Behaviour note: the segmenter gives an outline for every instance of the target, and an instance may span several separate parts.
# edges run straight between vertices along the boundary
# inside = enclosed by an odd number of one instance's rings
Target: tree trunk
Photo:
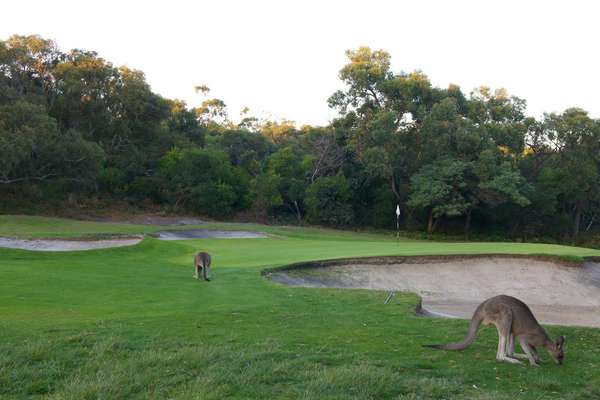
[[[294,204],[297,217],[298,221],[298,225],[301,225],[301,213],[299,208],[298,203],[295,199],[293,203]]]
[[[429,216],[427,228],[427,232],[428,234],[432,234],[434,229],[434,223],[433,210],[431,210],[429,214]]]
[[[589,224],[587,226],[585,231],[588,232],[593,224],[595,217],[595,215],[593,214],[590,219]]]
[[[401,197],[397,190],[395,178],[395,176],[392,172],[390,179],[391,183],[391,189],[397,200],[398,201],[402,200],[401,199]]]
[[[575,214],[574,229],[573,234],[574,238],[578,236],[580,230],[580,226],[582,213],[582,207],[580,203],[576,204]]]
[[[432,232],[438,231],[437,230],[437,228],[439,223],[441,219],[439,216],[438,218],[434,218],[433,226],[432,228]]]
[[[469,240],[470,229],[471,219],[471,211],[469,208],[466,213],[466,217],[465,221],[464,232],[465,240]]]
[[[517,233],[521,227],[522,217],[523,212],[520,209],[513,218],[511,222],[510,228],[509,231],[509,236],[514,239],[517,235]]]

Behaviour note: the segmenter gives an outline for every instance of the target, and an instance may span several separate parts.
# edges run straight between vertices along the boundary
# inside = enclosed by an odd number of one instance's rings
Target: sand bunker
[[[589,260],[582,264],[562,262],[550,258],[510,256],[450,256],[446,257],[386,257],[318,262],[294,265],[264,272],[274,281],[294,286],[342,288],[358,288],[391,291],[404,291],[418,293],[423,299],[423,309],[434,315],[449,317],[470,318],[478,304],[487,298],[500,294],[508,294],[521,299],[529,305],[540,322],[552,324],[600,327],[600,261]]]
[[[158,239],[163,240],[180,240],[203,239],[211,238],[224,239],[264,238],[268,236],[259,232],[240,231],[227,231],[205,230],[197,229],[199,230],[175,231],[167,231],[157,232]]]
[[[0,247],[40,251],[71,251],[97,249],[104,248],[128,246],[139,243],[143,237],[136,237],[134,238],[128,238],[84,241],[64,240],[28,240],[9,238],[0,238]]]
[[[117,216],[116,217],[110,216],[96,218],[95,221],[102,222],[120,223],[149,225],[170,226],[196,225],[200,225],[206,222],[197,218],[187,217],[175,217],[155,215],[141,215],[139,216],[131,216],[124,218]]]
[[[143,237],[136,237],[95,240],[62,240],[40,239],[30,240],[10,238],[0,238],[0,247],[40,251],[74,251],[127,246],[139,243]],[[165,231],[155,233],[156,237],[161,240],[183,240],[212,238],[225,239],[254,238],[263,238],[268,237],[264,234],[255,232],[243,231],[226,231],[204,230],[190,230],[186,231]]]

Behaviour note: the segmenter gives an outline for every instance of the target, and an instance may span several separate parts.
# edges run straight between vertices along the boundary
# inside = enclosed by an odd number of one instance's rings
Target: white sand
[[[483,257],[412,262],[384,264],[371,264],[354,260],[349,263],[313,268],[273,272],[270,277],[275,281],[292,285],[312,287],[359,288],[379,290],[415,292],[423,298],[423,309],[434,313],[461,318],[470,318],[478,304],[484,300],[499,294],[513,295],[529,305],[540,322],[562,325],[575,325],[600,327],[600,263],[586,261],[580,268],[553,261],[518,257]]]
[[[62,240],[29,240],[9,238],[0,238],[0,247],[30,250],[37,251],[69,251],[86,250],[104,248],[128,246],[138,244],[142,239],[142,237],[135,237],[137,238],[113,239],[86,241]]]
[[[163,240],[182,240],[205,239],[209,238],[224,239],[235,239],[258,238],[264,238],[268,236],[259,232],[240,231],[224,231],[210,230],[196,229],[198,230],[176,231],[167,231],[157,232],[158,239]]]
[[[30,250],[37,251],[73,251],[126,246],[133,245],[139,243],[144,237],[141,236],[132,238],[122,238],[98,240],[64,240],[42,239],[31,239],[33,240],[0,237],[0,247]],[[163,240],[187,240],[213,238],[222,239],[257,238],[264,238],[268,236],[257,232],[235,231],[193,230],[187,231],[165,231],[157,233],[158,239]]]

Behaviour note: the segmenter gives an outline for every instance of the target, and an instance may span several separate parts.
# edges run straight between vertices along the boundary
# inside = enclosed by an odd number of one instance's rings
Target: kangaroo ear
[[[559,336],[559,338],[558,338],[556,343],[557,343],[558,348],[562,348],[564,344],[566,338],[564,337],[566,336]]]

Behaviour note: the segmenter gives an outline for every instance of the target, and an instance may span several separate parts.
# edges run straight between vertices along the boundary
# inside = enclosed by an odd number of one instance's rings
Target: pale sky
[[[218,0],[208,1],[62,1],[29,1],[4,2],[0,11],[0,39],[6,39],[13,34],[37,34],[55,40],[63,51],[75,48],[94,50],[114,64],[142,70],[154,91],[166,97],[183,99],[191,106],[198,106],[204,98],[192,90],[195,85],[206,84],[211,88],[210,96],[225,100],[234,121],[243,107],[249,106],[252,115],[291,119],[300,124],[324,125],[336,115],[327,105],[327,98],[341,85],[337,74],[346,61],[344,51],[365,45],[391,53],[393,72],[423,70],[435,86],[446,87],[450,83],[458,84],[467,94],[477,86],[505,87],[509,93],[527,99],[528,114],[538,117],[544,112],[560,111],[576,105],[588,110],[593,118],[600,118],[600,57],[598,53],[600,7],[593,1],[457,1],[377,1],[373,0],[351,1],[249,1]]]

